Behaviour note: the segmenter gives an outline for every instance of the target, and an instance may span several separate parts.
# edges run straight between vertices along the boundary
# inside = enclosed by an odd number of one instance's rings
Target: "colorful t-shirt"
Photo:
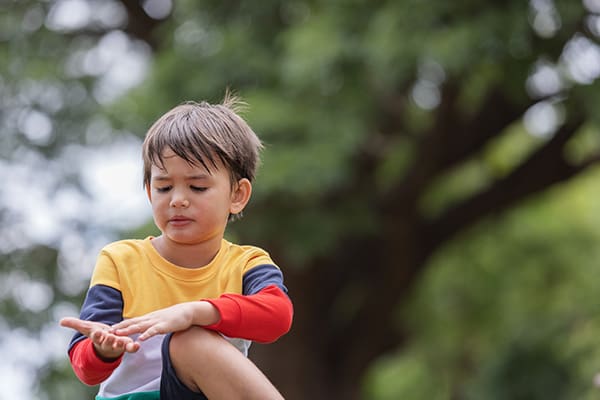
[[[164,259],[153,246],[150,237],[143,240],[125,240],[110,244],[101,251],[96,264],[87,295],[81,310],[81,319],[102,322],[109,325],[179,303],[204,299],[210,301],[219,311],[221,319],[216,325],[205,327],[221,332],[241,351],[246,354],[251,341],[271,342],[289,330],[292,314],[291,303],[287,297],[282,274],[265,250],[251,246],[239,246],[223,240],[219,252],[208,265],[195,269],[180,267]],[[105,362],[98,358],[89,339],[77,332],[69,345],[69,353],[74,370],[80,379],[88,384],[101,383],[97,399],[140,399],[159,392],[162,365],[161,354],[161,345],[164,335],[157,335],[143,342],[137,353],[126,353],[119,359],[113,362]]]

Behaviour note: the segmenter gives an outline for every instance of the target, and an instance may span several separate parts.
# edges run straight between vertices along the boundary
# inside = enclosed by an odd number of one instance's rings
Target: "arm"
[[[196,325],[221,332],[227,336],[247,339],[265,343],[274,341],[287,332],[291,326],[293,311],[292,303],[285,293],[282,275],[278,268],[272,265],[260,265],[245,273],[243,280],[243,294],[225,294],[216,299],[180,303],[139,317],[128,319],[114,325],[110,331],[120,336],[124,336],[139,333],[138,341],[144,341],[155,335],[185,330],[191,326]]]
[[[220,318],[217,323],[205,327],[219,331],[228,336],[242,338],[264,343],[273,342],[290,330],[293,314],[293,306],[287,294],[287,289],[283,283],[283,275],[278,267],[268,264],[256,266],[245,273],[243,279],[243,295],[233,294],[225,294],[216,299],[208,300],[219,312]]]
[[[80,319],[68,318],[61,320],[61,325],[77,330],[69,346],[69,356],[73,370],[79,379],[84,383],[90,385],[98,384],[105,380],[120,363],[122,355],[129,343],[129,351],[135,351],[140,346],[134,345],[130,338],[119,338],[108,333],[109,326],[122,320],[123,301],[120,292],[113,288],[102,285],[96,285],[89,289],[81,311]]]
[[[214,306],[218,311],[220,318],[217,323],[205,326],[205,328],[218,331],[228,336],[242,338],[264,343],[273,342],[290,330],[293,314],[293,306],[287,295],[276,285],[271,285],[252,295],[225,294],[216,299],[205,300]]]

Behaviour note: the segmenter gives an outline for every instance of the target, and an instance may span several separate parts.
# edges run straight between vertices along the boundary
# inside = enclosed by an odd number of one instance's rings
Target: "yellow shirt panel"
[[[206,298],[216,298],[225,293],[242,293],[243,277],[244,273],[256,266],[266,264],[275,265],[268,253],[259,248],[251,246],[239,246],[223,240],[219,251],[213,260],[206,266],[194,269],[180,267],[164,259],[153,246],[150,237],[143,240],[125,240],[106,245],[98,258],[90,286],[101,284],[112,287],[121,292],[124,304],[123,317],[130,318],[141,315],[182,302],[200,300]]]

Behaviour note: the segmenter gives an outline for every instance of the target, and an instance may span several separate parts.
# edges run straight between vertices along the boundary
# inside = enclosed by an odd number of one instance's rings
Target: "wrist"
[[[216,307],[213,306],[210,302],[204,301],[197,301],[193,303],[193,325],[203,326],[212,325],[220,321],[220,314]]]

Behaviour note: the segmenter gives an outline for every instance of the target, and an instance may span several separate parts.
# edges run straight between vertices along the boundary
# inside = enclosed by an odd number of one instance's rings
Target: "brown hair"
[[[163,153],[165,149],[169,148],[177,155],[193,165],[202,166],[210,173],[209,164],[216,168],[216,156],[229,171],[231,178],[232,185],[244,177],[253,182],[260,161],[259,156],[262,145],[259,139],[250,127],[237,113],[243,105],[237,97],[227,92],[222,103],[214,105],[204,102],[187,102],[177,106],[163,115],[150,127],[145,138],[142,149],[142,154],[144,166],[143,186],[149,186],[151,178],[151,168],[153,164],[163,168],[164,164]]]

